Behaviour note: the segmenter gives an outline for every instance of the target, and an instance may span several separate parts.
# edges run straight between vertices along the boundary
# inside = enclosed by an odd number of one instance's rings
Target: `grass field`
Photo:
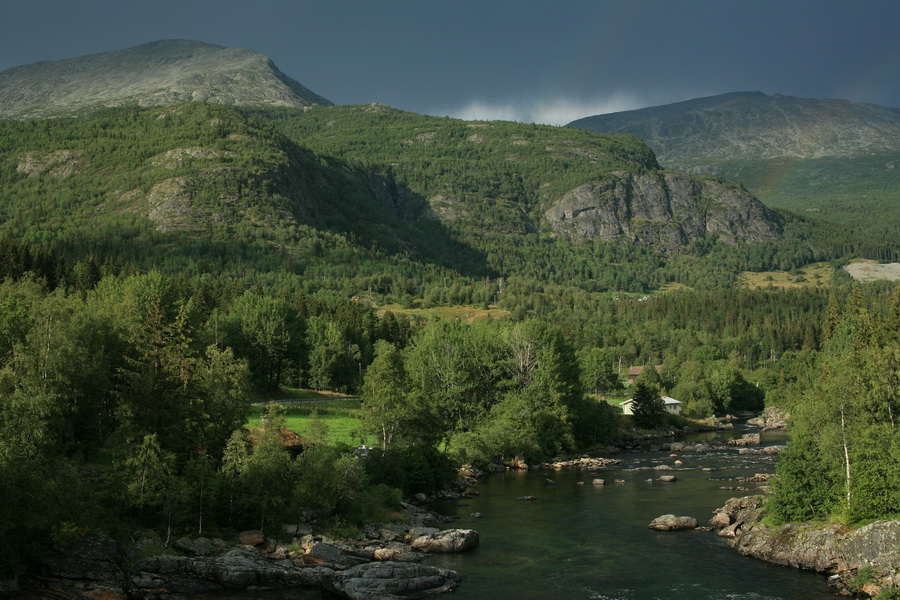
[[[790,272],[783,271],[761,272],[743,272],[740,277],[741,286],[751,289],[761,289],[770,287],[777,288],[795,288],[827,285],[831,280],[834,270],[828,263],[815,263]]]
[[[509,311],[497,307],[493,305],[486,308],[470,306],[457,306],[422,308],[405,308],[397,304],[379,306],[378,311],[380,315],[389,310],[396,314],[404,314],[429,320],[433,318],[442,319],[457,319],[469,322],[484,318],[502,318],[509,315]]]
[[[287,388],[283,388],[262,398],[258,402],[273,401],[277,402],[286,408],[285,419],[287,428],[301,435],[305,432],[315,411],[328,428],[328,443],[344,443],[354,446],[364,443],[372,444],[372,439],[361,439],[356,432],[360,427],[360,422],[357,416],[361,400],[327,392],[317,392]],[[247,427],[260,427],[260,416],[267,410],[264,404],[256,403],[251,408],[251,412],[247,423]]]

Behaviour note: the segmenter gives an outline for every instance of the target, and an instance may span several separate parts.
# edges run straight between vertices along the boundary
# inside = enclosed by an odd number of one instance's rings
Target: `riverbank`
[[[873,597],[895,598],[900,596],[900,520],[882,520],[854,529],[842,525],[828,524],[794,523],[777,526],[768,526],[760,521],[764,515],[763,497],[758,495],[731,499],[722,507],[717,509],[710,524],[718,529],[719,536],[730,538],[732,547],[741,554],[763,560],[770,563],[815,571],[827,575],[829,583],[841,593],[849,594],[853,593]],[[892,590],[895,595],[886,596]]]
[[[466,552],[479,544],[479,533],[471,529],[439,529],[430,525],[446,524],[450,519],[411,505],[403,505],[409,517],[408,522],[371,524],[363,528],[361,539],[338,541],[315,535],[309,530],[285,526],[285,541],[268,538],[258,531],[243,532],[235,539],[182,538],[165,548],[159,539],[146,538],[126,546],[105,535],[85,536],[64,549],[42,557],[39,565],[20,577],[15,591],[19,597],[104,600],[140,599],[145,600],[164,600],[190,594],[224,592],[252,592],[289,588],[323,588],[337,595],[354,600],[423,598],[455,590],[462,580],[457,571],[421,564],[430,554]]]

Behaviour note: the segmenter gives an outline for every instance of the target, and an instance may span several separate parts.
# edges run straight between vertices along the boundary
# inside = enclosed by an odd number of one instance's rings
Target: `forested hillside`
[[[124,539],[152,530],[164,536],[272,527],[306,516],[335,532],[344,532],[367,520],[389,519],[401,496],[448,486],[456,464],[539,460],[605,446],[621,439],[620,418],[603,397],[622,394],[623,367],[656,364],[640,384],[654,398],[664,391],[679,396],[689,417],[763,408],[765,402],[825,416],[831,441],[844,432],[806,391],[820,384],[828,395],[848,381],[859,389],[855,435],[889,436],[883,417],[896,414],[896,334],[900,298],[889,284],[854,285],[838,270],[832,280],[797,290],[741,290],[735,285],[741,270],[797,269],[814,260],[840,260],[860,250],[846,231],[788,214],[774,216],[777,236],[764,243],[705,235],[677,246],[564,235],[547,223],[546,211],[572,190],[608,181],[687,183],[693,189],[744,191],[722,180],[681,178],[659,170],[652,153],[635,138],[511,123],[474,123],[426,117],[374,106],[265,111],[194,104],[151,110],[115,109],[80,119],[0,122],[0,498],[3,568],[12,573],[22,559],[89,532],[106,531]],[[261,429],[246,431],[250,402],[286,386],[361,394],[359,439],[376,440],[381,447],[362,463],[318,426],[297,458],[283,448],[280,411],[271,407]],[[418,319],[378,309],[388,301],[404,306],[499,305],[509,317],[474,321]],[[827,507],[841,480],[832,445],[814,451],[829,459]],[[897,509],[889,502],[846,511],[851,519]],[[789,473],[779,495],[792,519]],[[864,446],[846,446],[853,465],[863,461]],[[707,197],[704,215],[725,210]],[[860,381],[871,374],[887,377],[870,386]],[[892,492],[892,483],[858,477]]]

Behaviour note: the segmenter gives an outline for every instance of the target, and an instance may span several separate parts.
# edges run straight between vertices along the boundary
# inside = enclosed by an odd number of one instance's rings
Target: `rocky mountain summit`
[[[164,40],[115,51],[56,61],[49,61],[16,67],[0,72],[0,118],[15,119],[69,116],[104,107],[127,106],[164,106],[193,101],[202,101],[241,106],[298,107],[333,104],[279,71],[269,58],[252,50],[226,47],[188,40]]]
[[[900,151],[900,109],[834,99],[810,99],[779,95],[767,95],[760,92],[737,92],[636,110],[587,117],[572,122],[568,126],[603,133],[628,133],[643,139],[655,152],[660,163],[667,168],[696,172],[709,172],[708,166],[731,160],[768,159],[787,157],[804,159],[833,158],[849,158]]]

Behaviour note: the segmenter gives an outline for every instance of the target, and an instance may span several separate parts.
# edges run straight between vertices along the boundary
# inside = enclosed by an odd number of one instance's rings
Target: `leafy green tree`
[[[283,409],[276,404],[270,403],[264,416],[263,425],[255,440],[252,452],[246,460],[241,476],[241,488],[246,509],[257,518],[260,529],[264,529],[268,520],[287,507],[291,491],[295,485],[296,473],[293,462],[282,441],[282,431],[284,427]]]
[[[227,506],[227,524],[232,525],[237,509],[236,504],[239,504],[239,493],[241,489],[241,479],[247,468],[250,453],[244,429],[235,429],[231,434],[225,446],[219,471],[223,478],[228,495]]]
[[[329,427],[320,416],[317,410],[314,409],[310,415],[305,429],[303,433],[304,438],[312,445],[322,445],[327,443],[329,434]]]
[[[578,351],[577,355],[581,376],[581,386],[587,392],[599,394],[620,390],[623,386],[620,381],[610,353],[600,348],[584,348]]]
[[[230,348],[220,350],[214,346],[208,346],[204,355],[197,363],[196,377],[197,395],[189,401],[190,409],[187,426],[198,447],[206,450],[214,456],[219,456],[232,432],[246,422],[250,404],[250,382],[249,371],[245,362],[236,360]]]
[[[353,454],[343,449],[331,446],[318,446],[308,449],[297,458],[297,469],[300,474],[296,489],[300,508],[314,511],[319,516],[325,518],[337,515],[348,515],[357,510],[356,503],[362,496],[366,483],[366,476],[363,467]]]
[[[777,519],[784,522],[803,521],[826,518],[835,503],[836,490],[833,475],[822,460],[818,445],[807,434],[794,437],[786,449],[781,453],[777,468],[777,476],[772,483],[770,495],[766,503],[767,510]]]
[[[125,472],[129,473],[129,479],[126,487],[130,502],[137,508],[142,509],[161,507],[165,503],[174,474],[175,458],[173,454],[162,449],[155,434],[145,435],[140,445],[136,446],[124,462]]]
[[[309,365],[307,381],[310,386],[318,390],[331,389],[342,389],[346,390],[350,388],[356,371],[353,361],[354,351],[358,352],[358,347],[354,348],[338,325],[332,321],[321,317],[311,317],[308,322]]]
[[[406,369],[414,389],[420,390],[428,401],[432,402],[448,432],[464,431],[474,426],[496,401],[498,381],[501,377],[501,348],[496,326],[490,323],[478,323],[468,324],[456,321],[439,321],[428,324],[416,337],[406,356]]]
[[[412,389],[406,372],[402,354],[389,342],[378,340],[375,347],[375,358],[367,370],[363,386],[363,402],[361,416],[362,426],[365,431],[379,438],[382,450],[386,450],[395,445],[434,446],[441,437],[442,427],[433,408],[419,391]]]
[[[236,356],[248,362],[254,383],[259,390],[270,390],[277,388],[282,382],[284,373],[304,362],[303,324],[300,318],[285,300],[248,291],[233,302],[221,323],[224,340],[234,351]]]

